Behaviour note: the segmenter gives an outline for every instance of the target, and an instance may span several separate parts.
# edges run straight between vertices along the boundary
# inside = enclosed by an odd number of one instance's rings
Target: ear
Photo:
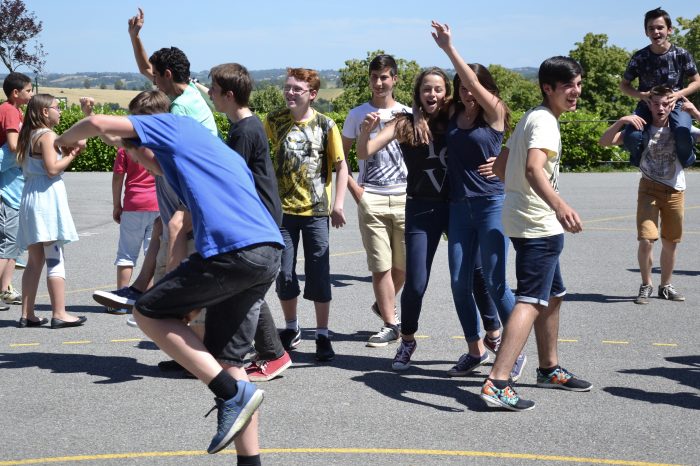
[[[313,102],[317,96],[318,95],[318,91],[316,90],[310,90],[309,92],[310,100]]]
[[[11,93],[12,98],[16,100],[19,96],[20,89],[13,89]]]
[[[552,94],[554,90],[550,84],[543,84],[542,88],[543,88],[544,93],[548,96]]]
[[[172,80],[172,74],[171,70],[167,69],[166,69],[163,74],[163,77],[169,80]]]

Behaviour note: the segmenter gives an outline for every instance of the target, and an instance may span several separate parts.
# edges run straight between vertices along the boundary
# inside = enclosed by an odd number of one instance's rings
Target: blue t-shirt
[[[251,173],[244,160],[198,122],[191,118],[170,114],[128,116],[139,138],[137,143],[152,150],[170,186],[191,211],[196,249],[205,258],[257,244],[275,243],[283,247],[283,241],[279,229],[257,194]]]
[[[496,178],[488,179],[479,174],[478,167],[486,162],[487,158],[497,156],[500,152],[504,134],[502,131],[498,131],[487,125],[481,125],[466,129],[460,129],[457,124],[457,114],[449,122],[447,139],[448,155],[447,162],[450,185],[450,201],[459,201],[467,198],[503,194],[504,188],[502,181]]]

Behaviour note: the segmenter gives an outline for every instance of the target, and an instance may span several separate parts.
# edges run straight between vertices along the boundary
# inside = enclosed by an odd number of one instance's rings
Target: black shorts
[[[266,293],[275,279],[279,270],[281,250],[278,246],[265,244],[252,246],[239,250],[220,254],[206,259],[197,253],[192,255],[174,270],[164,276],[159,282],[140,297],[135,304],[136,309],[146,317],[159,319],[183,317],[195,309],[207,308],[204,344],[214,357],[227,364],[241,367],[254,338],[259,312]]]

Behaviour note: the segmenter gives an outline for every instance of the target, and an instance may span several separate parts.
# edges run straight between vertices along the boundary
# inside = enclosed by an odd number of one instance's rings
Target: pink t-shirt
[[[114,162],[113,172],[119,174],[126,174],[125,179],[123,206],[123,211],[158,211],[154,177],[146,171],[143,166],[131,160],[124,149],[119,149]]]
[[[12,130],[19,133],[23,119],[22,111],[9,102],[7,101],[0,105],[0,146],[4,145],[7,140],[7,131]]]

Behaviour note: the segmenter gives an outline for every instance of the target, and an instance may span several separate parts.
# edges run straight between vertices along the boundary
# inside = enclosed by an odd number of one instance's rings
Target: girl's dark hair
[[[452,90],[449,78],[443,70],[437,67],[431,67],[422,71],[417,77],[414,84],[413,95],[413,114],[399,114],[396,118],[396,123],[395,134],[398,141],[407,143],[413,146],[428,144],[432,138],[432,131],[444,131],[447,125],[449,102]],[[430,115],[426,114],[422,108],[420,95],[424,78],[430,75],[435,75],[443,79],[445,86],[445,101],[436,114]]]
[[[31,134],[33,130],[48,127],[48,119],[43,115],[43,110],[51,106],[56,97],[49,94],[37,94],[32,97],[28,103],[23,123],[18,136],[17,151],[16,157],[18,166],[21,166],[27,151],[31,149]]]
[[[511,112],[508,106],[501,98],[499,88],[487,67],[477,63],[468,65],[476,75],[479,82],[483,87],[498,98],[505,111],[504,124],[504,131],[507,132],[510,130],[511,120]],[[453,79],[454,97],[452,101],[454,106],[456,115],[465,110],[464,104],[461,100],[460,94],[461,78],[456,73]],[[488,126],[483,117],[483,108],[479,105],[479,113],[476,118],[474,124],[477,126]]]

